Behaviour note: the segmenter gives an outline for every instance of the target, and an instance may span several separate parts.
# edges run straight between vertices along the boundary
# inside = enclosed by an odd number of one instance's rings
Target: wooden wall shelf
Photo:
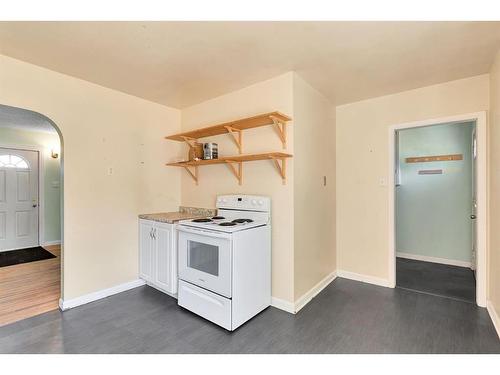
[[[222,157],[217,159],[207,160],[198,160],[168,163],[165,165],[170,166],[183,167],[198,185],[198,167],[202,166],[220,164],[226,164],[237,179],[240,186],[242,183],[243,174],[242,163],[247,162],[263,160],[272,160],[274,163],[281,177],[284,185],[286,182],[286,159],[293,156],[290,154],[279,152],[272,152],[270,153],[253,154]]]
[[[198,139],[213,136],[224,134],[229,134],[238,148],[240,155],[242,152],[243,144],[242,131],[258,127],[267,126],[274,126],[285,150],[287,145],[286,128],[287,124],[292,118],[276,111],[251,117],[215,125],[203,128],[181,133],[165,137],[167,139],[176,141],[185,142],[192,148]]]
[[[463,160],[463,155],[461,154],[453,154],[449,155],[437,155],[433,156],[413,157],[409,157],[405,159],[406,163],[420,163],[427,162],[448,161],[454,161]]]

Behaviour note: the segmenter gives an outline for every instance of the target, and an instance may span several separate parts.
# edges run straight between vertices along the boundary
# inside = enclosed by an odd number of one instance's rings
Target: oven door
[[[183,280],[209,290],[226,297],[231,298],[231,239],[230,234],[210,232],[182,226],[178,226],[179,235],[178,239],[179,261],[179,278]]]

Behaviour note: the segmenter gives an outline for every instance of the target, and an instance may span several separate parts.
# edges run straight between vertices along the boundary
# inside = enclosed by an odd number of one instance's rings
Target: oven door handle
[[[177,225],[177,230],[182,232],[200,235],[203,235],[212,237],[217,238],[230,239],[230,234],[225,233],[221,233],[203,230],[186,227],[187,226]]]

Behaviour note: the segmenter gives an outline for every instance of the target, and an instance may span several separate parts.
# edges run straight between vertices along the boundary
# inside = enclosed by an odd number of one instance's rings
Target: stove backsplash
[[[208,217],[215,216],[217,211],[216,209],[203,208],[193,207],[179,206],[179,212],[183,213],[187,213],[195,216],[199,216]]]

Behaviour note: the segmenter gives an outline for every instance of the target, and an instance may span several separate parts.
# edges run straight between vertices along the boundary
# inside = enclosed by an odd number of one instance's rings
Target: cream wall
[[[163,163],[179,153],[179,145],[165,142],[163,136],[180,130],[180,111],[156,104],[4,56],[0,56],[0,103],[38,112],[48,117],[57,125],[63,136],[64,192],[64,206],[63,259],[64,267],[63,284],[63,298],[68,299],[137,279],[138,275],[138,246],[137,213],[150,211],[176,210],[180,202],[180,170],[164,167]],[[108,175],[109,167],[113,169],[113,175]]]
[[[327,276],[336,270],[335,233],[335,114],[329,101],[321,94],[298,75],[294,74],[293,96],[294,100],[293,116],[294,120],[294,254],[294,296],[296,301]],[[327,185],[324,187],[323,176],[327,176]]]
[[[489,75],[477,76],[340,106],[336,110],[336,155],[337,189],[336,195],[337,209],[337,269],[387,280],[389,276],[388,263],[388,187],[380,179],[387,181],[388,175],[388,126],[400,123],[488,110],[489,106]]]
[[[294,214],[293,203],[294,159],[288,159],[287,172],[287,184],[283,186],[281,178],[271,161],[261,161],[243,164],[243,182],[241,187],[226,165],[207,166],[199,169],[199,185],[197,186],[189,175],[183,171],[181,180],[182,205],[214,208],[217,194],[228,194],[243,193],[269,196],[272,200],[272,293],[273,297],[290,302],[294,301],[293,249],[294,243]],[[274,78],[184,109],[182,111],[182,127],[184,131],[222,122],[273,111],[279,111],[290,116],[294,115],[293,100],[293,73],[288,73]],[[262,127],[243,132],[244,153],[253,153],[273,151],[284,151],[281,143],[273,127]],[[204,139],[204,140],[218,142],[220,155],[233,155],[239,152],[227,134]],[[286,152],[294,153],[294,120],[288,127],[288,147]],[[187,153],[187,146],[183,146],[183,150]]]
[[[500,311],[500,234],[497,228],[500,226],[500,50],[496,56],[495,60],[490,72],[490,114],[489,118],[490,124],[490,131],[489,135],[490,147],[490,185],[489,189],[490,195],[490,205],[489,209],[490,217],[489,227],[494,229],[490,231],[489,276],[489,284],[488,297],[498,314]]]

